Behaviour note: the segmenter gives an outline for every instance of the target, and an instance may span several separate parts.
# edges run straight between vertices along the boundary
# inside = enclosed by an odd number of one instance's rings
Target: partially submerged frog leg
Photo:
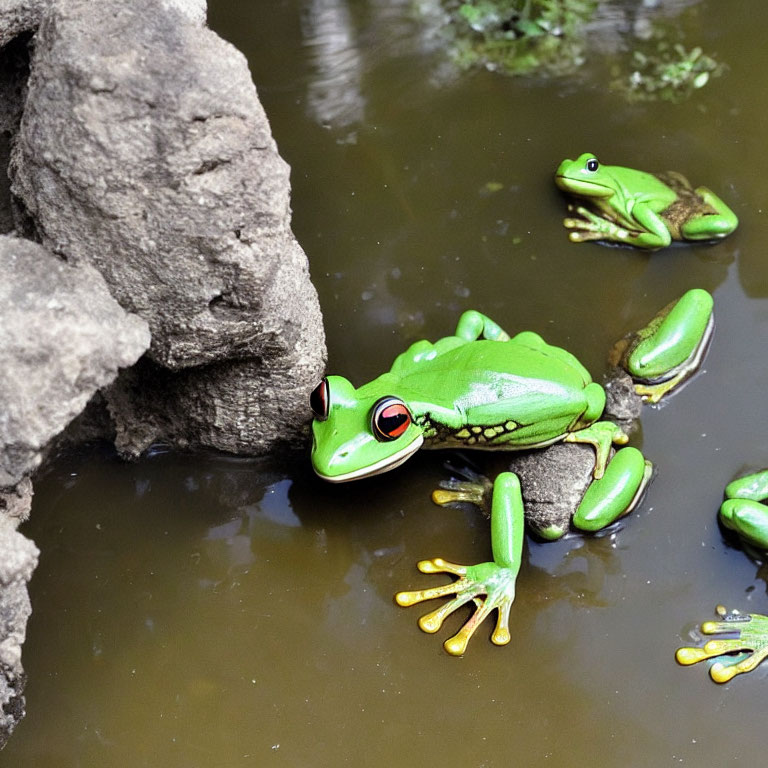
[[[713,209],[714,213],[703,213],[691,218],[681,226],[681,233],[686,240],[706,240],[725,237],[733,232],[738,227],[738,219],[734,212],[711,190],[702,186],[695,190],[705,203]]]
[[[608,421],[598,421],[584,428],[567,434],[563,442],[586,443],[594,446],[596,453],[595,469],[593,474],[595,479],[601,478],[605,471],[610,453],[614,444],[626,444],[629,438],[621,428],[612,422]]]
[[[463,480],[452,479],[440,482],[440,487],[432,492],[432,499],[434,503],[443,506],[451,504],[464,502],[476,505],[485,513],[490,516],[491,510],[491,503],[493,496],[493,484],[489,478],[464,468],[462,472],[467,479]]]
[[[768,468],[737,479],[727,485],[725,491],[726,499],[719,509],[719,519],[725,527],[736,532],[743,542],[762,553],[768,552],[768,506],[762,503],[768,496]]]
[[[455,333],[456,336],[467,341],[474,341],[481,338],[489,340],[508,341],[510,337],[499,325],[489,318],[476,310],[467,310],[460,316]]]
[[[421,590],[400,592],[395,595],[396,603],[405,607],[430,599],[452,595],[453,598],[435,610],[421,617],[418,624],[422,630],[429,633],[437,632],[447,617],[463,605],[474,601],[476,607],[474,613],[454,636],[445,641],[444,648],[449,654],[458,656],[464,653],[470,639],[479,626],[495,609],[498,613],[496,625],[491,637],[492,642],[502,646],[510,641],[509,614],[515,595],[515,584],[521,563],[524,532],[524,510],[519,480],[513,472],[503,472],[494,481],[491,518],[491,529],[493,561],[471,566],[458,565],[439,558],[420,561],[417,567],[424,573],[448,573],[459,577],[455,582]]]
[[[716,683],[726,683],[736,675],[752,671],[768,656],[768,617],[758,614],[742,614],[735,612],[728,613],[722,606],[718,606],[717,612],[722,621],[708,621],[701,624],[701,632],[707,635],[720,634],[730,634],[736,636],[731,638],[710,640],[701,647],[679,647],[675,654],[678,664],[688,666],[713,657],[719,659],[710,667],[710,676]],[[732,661],[726,661],[728,654],[742,654]]]
[[[647,402],[656,403],[665,395],[675,389],[698,370],[705,355],[714,330],[713,297],[704,289],[691,289],[680,298],[666,306],[641,330],[627,336],[616,344],[610,355],[610,361],[626,370],[635,382],[635,390]]]

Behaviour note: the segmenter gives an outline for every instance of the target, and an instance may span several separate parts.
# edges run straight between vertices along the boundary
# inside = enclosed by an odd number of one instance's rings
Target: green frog
[[[630,512],[640,499],[653,469],[618,426],[601,418],[606,399],[605,391],[571,353],[545,342],[540,335],[526,330],[511,338],[498,324],[473,309],[461,316],[454,334],[434,342],[418,341],[396,359],[388,372],[357,389],[342,376],[326,376],[313,392],[309,401],[314,414],[312,464],[318,476],[335,483],[358,480],[396,468],[421,448],[467,448],[487,450],[512,450],[540,448],[562,441],[594,445],[595,459],[592,481],[574,513],[572,523],[579,531],[596,532]],[[491,561],[465,567],[437,557],[417,564],[423,573],[447,572],[459,578],[448,585],[397,593],[395,600],[401,607],[438,597],[454,595],[447,603],[420,619],[419,626],[426,632],[438,632],[445,618],[461,606],[473,602],[478,608],[458,633],[443,644],[450,654],[462,655],[477,627],[495,610],[498,618],[491,638],[498,646],[509,642],[509,616],[522,555],[525,515],[519,479],[513,472],[503,472],[493,480],[491,503]],[[669,370],[667,379],[654,368],[655,386],[667,387],[668,378],[677,386],[697,367],[712,330],[712,298],[706,291],[694,289],[666,308],[640,335],[640,355],[622,355],[629,374],[644,377],[648,354],[656,362],[663,357]],[[561,537],[567,530],[554,528],[538,531],[546,540]]]
[[[729,634],[729,638],[708,640],[703,647],[685,647],[677,649],[676,658],[681,665],[689,665],[708,659],[715,659],[715,663],[710,667],[710,676],[715,682],[725,683],[737,675],[754,670],[768,655],[768,616],[757,614],[742,614],[737,611],[728,612],[724,607],[718,605],[716,612],[720,620],[702,622],[701,632],[706,635]],[[725,487],[725,499],[719,510],[719,519],[724,527],[734,532],[739,538],[748,554],[761,561],[765,561],[768,554],[768,506],[764,503],[768,497],[768,468],[735,479]]]
[[[602,165],[592,153],[585,153],[575,160],[564,159],[556,171],[555,182],[559,188],[578,201],[578,205],[570,207],[581,217],[563,219],[571,241],[605,240],[650,249],[668,247],[672,241],[703,241],[723,238],[733,232],[739,223],[736,215],[717,195],[706,187],[693,188],[684,176],[676,172],[654,174],[619,166]]]

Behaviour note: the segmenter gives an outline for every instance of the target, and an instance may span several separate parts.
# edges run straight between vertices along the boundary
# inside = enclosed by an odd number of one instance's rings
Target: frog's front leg
[[[569,205],[569,209],[577,214],[580,218],[567,217],[563,220],[563,224],[569,231],[569,239],[573,242],[582,242],[594,240],[610,240],[624,242],[632,235],[629,230],[603,215],[599,215],[581,205]]]
[[[706,240],[723,238],[732,233],[738,227],[738,219],[734,212],[713,192],[706,187],[699,187],[695,191],[704,201],[708,205],[713,209],[714,213],[706,213],[693,217],[683,224],[681,228],[681,233],[686,240]]]
[[[630,210],[631,216],[637,226],[630,229],[605,215],[599,215],[582,206],[577,206],[575,210],[584,219],[566,218],[563,223],[565,227],[571,230],[568,238],[575,243],[590,240],[606,240],[648,249],[658,249],[671,245],[671,235],[664,221],[649,207],[642,203],[636,203]]]
[[[635,391],[647,402],[656,403],[665,395],[678,387],[698,370],[705,355],[714,329],[713,300],[711,295],[703,289],[691,289],[679,299],[667,305],[642,329],[625,337],[615,345],[609,357],[610,362],[626,370],[635,382]]]
[[[719,519],[726,528],[733,530],[748,547],[755,550],[763,557],[768,550],[768,507],[763,503],[768,497],[768,468],[757,472],[738,478],[727,485],[725,491],[726,498],[719,510]]]
[[[494,482],[491,509],[491,532],[493,561],[471,566],[458,565],[438,558],[419,562],[418,567],[424,573],[447,573],[460,577],[456,581],[441,586],[414,591],[399,592],[395,597],[397,604],[406,607],[430,599],[452,595],[453,598],[435,610],[421,617],[418,624],[422,630],[429,633],[438,632],[447,616],[469,602],[475,602],[475,611],[458,632],[444,643],[445,650],[452,655],[463,655],[470,639],[479,626],[494,610],[498,611],[497,622],[491,638],[496,645],[509,643],[509,612],[515,596],[515,585],[521,562],[524,531],[524,512],[519,480],[513,472],[500,473]]]
[[[716,683],[726,683],[736,675],[752,671],[768,656],[768,617],[758,614],[742,614],[735,612],[728,613],[722,606],[718,606],[717,613],[720,617],[721,621],[708,621],[701,624],[701,632],[706,635],[725,634],[736,635],[730,638],[710,640],[701,647],[681,647],[676,652],[676,659],[679,664],[687,666],[707,659],[719,658],[710,668],[710,676]],[[726,662],[728,654],[741,654],[732,661]]]

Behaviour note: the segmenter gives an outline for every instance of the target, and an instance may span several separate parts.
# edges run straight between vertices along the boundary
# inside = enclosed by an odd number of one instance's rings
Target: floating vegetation
[[[670,44],[662,38],[649,53],[636,49],[632,55],[632,71],[628,74],[616,70],[612,88],[624,91],[631,101],[644,101],[661,99],[675,102],[685,100],[695,91],[705,86],[712,77],[720,76],[726,67],[709,56],[705,55],[699,46],[687,51],[681,43]]]
[[[479,66],[506,74],[530,74],[535,73],[553,75],[564,74],[583,63],[585,55],[584,25],[592,16],[598,4],[597,0],[475,0],[469,2],[455,0],[443,0],[442,4],[448,15],[453,32],[453,57],[463,69]]]
[[[636,9],[630,14],[613,0],[422,0],[418,5],[439,8],[439,14],[433,14],[452,60],[462,69],[483,68],[508,75],[570,76],[583,65],[590,52],[614,61],[618,55],[623,61],[604,68],[611,73],[611,88],[624,93],[630,101],[666,100],[676,102],[687,98],[725,70],[723,65],[697,47],[689,49],[684,46],[679,25],[673,25],[649,4],[638,17]],[[609,27],[619,42],[610,54],[601,44]]]

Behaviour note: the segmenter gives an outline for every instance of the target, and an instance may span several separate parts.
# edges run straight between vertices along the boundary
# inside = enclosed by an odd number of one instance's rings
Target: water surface
[[[422,454],[389,475],[334,488],[314,479],[305,462],[277,469],[254,461],[160,453],[127,465],[99,446],[64,458],[38,483],[32,522],[25,529],[43,551],[31,588],[34,608],[25,649],[28,714],[0,759],[13,768],[174,766],[505,765],[632,766],[762,764],[768,667],[718,687],[702,668],[680,669],[672,655],[716,605],[768,612],[766,585],[754,564],[725,540],[714,519],[724,485],[742,468],[768,465],[765,393],[768,279],[764,129],[768,112],[763,0],[743,0],[727,15],[718,2],[701,2],[680,18],[689,43],[716,54],[730,69],[686,103],[629,105],[612,90],[597,58],[573,78],[552,81],[510,80],[486,71],[458,75],[447,68],[440,46],[425,40],[407,2],[322,0],[214,1],[210,24],[246,53],[281,152],[292,166],[294,230],[306,251],[326,319],[331,369],[358,384],[382,372],[409,342],[449,334],[463,309],[480,308],[510,331],[532,329],[577,354],[599,379],[609,344],[691,286],[714,292],[718,327],[703,373],[660,409],[646,410],[637,443],[660,470],[642,506],[610,536],[528,544],[512,617],[512,642],[499,650],[480,632],[463,659],[449,658],[440,647],[450,628],[433,637],[417,630],[418,608],[398,609],[393,592],[434,582],[414,569],[417,559],[439,555],[461,562],[485,560],[489,555],[488,525],[479,514],[431,506],[428,493],[445,475],[440,454]],[[561,159],[592,150],[606,162],[657,170],[672,168],[716,189],[742,220],[738,233],[716,245],[677,246],[657,254],[568,242],[561,224],[565,206],[550,177]]]

